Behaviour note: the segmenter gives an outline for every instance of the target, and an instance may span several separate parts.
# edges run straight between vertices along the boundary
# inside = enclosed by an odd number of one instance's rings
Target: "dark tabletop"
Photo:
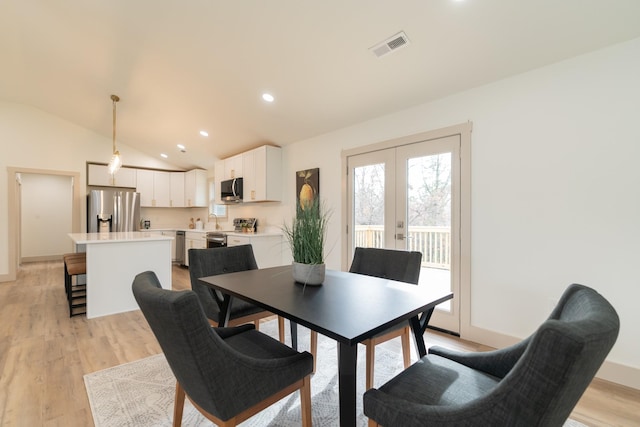
[[[403,320],[414,316],[452,298],[452,292],[440,292],[427,286],[420,286],[352,273],[331,270],[327,270],[324,283],[319,286],[302,285],[293,280],[290,265],[265,269],[253,270],[207,277],[199,279],[205,284],[224,293],[244,299],[345,344],[354,345]]]

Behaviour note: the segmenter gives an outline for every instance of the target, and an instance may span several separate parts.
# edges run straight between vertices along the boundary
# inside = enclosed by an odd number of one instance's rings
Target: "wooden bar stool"
[[[81,275],[86,274],[86,253],[73,253],[63,255],[64,265],[64,270],[65,290],[69,307],[69,313],[71,317],[78,314],[87,312],[78,310],[86,306],[86,285],[82,284],[78,284],[78,276]],[[76,285],[73,284],[73,276],[76,276]]]
[[[70,277],[67,269],[67,264],[71,263],[82,262],[86,262],[86,253],[80,252],[76,253],[68,253],[63,255],[64,269],[64,276],[65,292],[68,296],[69,290]]]

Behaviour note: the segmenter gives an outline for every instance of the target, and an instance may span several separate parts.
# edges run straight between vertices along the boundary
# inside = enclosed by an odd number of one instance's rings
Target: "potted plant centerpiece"
[[[292,268],[294,281],[309,285],[321,285],[325,278],[324,249],[329,218],[329,214],[316,196],[310,200],[302,201],[296,205],[296,215],[290,226],[284,224],[283,231],[288,241],[293,257],[293,263]]]

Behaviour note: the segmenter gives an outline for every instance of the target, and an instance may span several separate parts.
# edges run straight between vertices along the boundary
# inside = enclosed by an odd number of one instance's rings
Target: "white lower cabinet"
[[[228,247],[246,244],[252,244],[254,255],[259,268],[265,268],[283,265],[282,258],[282,235],[247,235],[229,234],[227,237],[227,243]]]
[[[187,231],[185,234],[185,252],[184,263],[187,267],[189,264],[188,251],[192,248],[201,249],[206,248],[206,233],[202,232],[191,232]]]

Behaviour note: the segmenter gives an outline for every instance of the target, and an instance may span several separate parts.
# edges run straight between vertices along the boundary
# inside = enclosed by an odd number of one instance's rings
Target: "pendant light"
[[[116,103],[121,99],[116,95],[111,95],[111,98],[113,106],[113,154],[108,166],[109,174],[113,175],[119,170],[122,165],[122,161],[119,152],[116,147]]]

